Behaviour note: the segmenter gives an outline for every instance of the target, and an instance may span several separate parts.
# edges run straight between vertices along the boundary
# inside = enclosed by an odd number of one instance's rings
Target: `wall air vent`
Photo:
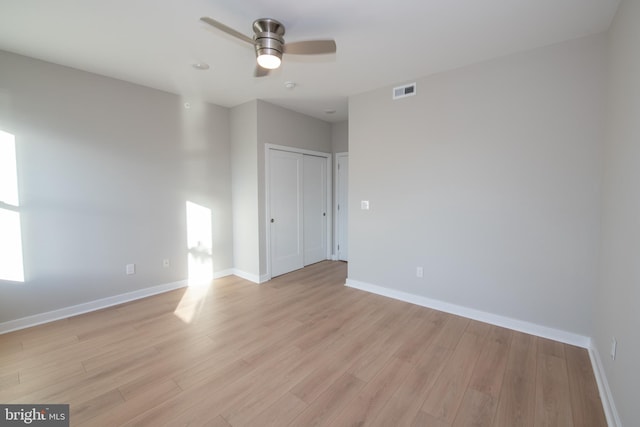
[[[416,93],[416,84],[415,82],[413,83],[393,88],[393,99],[395,100],[397,99],[415,95]]]

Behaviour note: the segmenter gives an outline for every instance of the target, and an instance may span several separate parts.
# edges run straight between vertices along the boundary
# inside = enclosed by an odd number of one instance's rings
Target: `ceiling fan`
[[[318,54],[327,54],[336,52],[336,44],[334,40],[311,40],[288,43],[284,41],[285,28],[283,24],[276,20],[271,18],[263,18],[255,20],[253,24],[253,28],[254,34],[252,38],[241,33],[209,17],[201,17],[202,21],[226,33],[254,46],[257,58],[257,65],[254,73],[255,77],[262,77],[268,75],[269,71],[280,66],[283,54],[311,55]]]

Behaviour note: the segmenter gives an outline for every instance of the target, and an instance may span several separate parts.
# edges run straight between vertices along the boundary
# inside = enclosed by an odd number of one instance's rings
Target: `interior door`
[[[304,244],[304,266],[308,265],[327,259],[327,158],[310,155],[304,155],[303,158],[303,212],[304,234],[303,238]]]
[[[303,267],[303,172],[303,154],[271,149],[269,152],[270,170],[269,174],[270,230],[271,275],[274,277]]]
[[[336,221],[337,225],[337,256],[339,260],[348,261],[348,202],[348,155],[339,155],[336,160],[337,168],[337,217]]]

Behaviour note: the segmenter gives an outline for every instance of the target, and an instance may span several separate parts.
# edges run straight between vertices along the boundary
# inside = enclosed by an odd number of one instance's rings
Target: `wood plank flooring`
[[[233,276],[214,281],[210,286],[179,290],[17,332],[0,335],[0,403],[70,403],[72,426],[147,426],[170,425],[245,426],[580,426],[606,426],[605,419],[587,352],[578,348],[345,287],[346,263],[326,261],[280,277],[260,286]]]

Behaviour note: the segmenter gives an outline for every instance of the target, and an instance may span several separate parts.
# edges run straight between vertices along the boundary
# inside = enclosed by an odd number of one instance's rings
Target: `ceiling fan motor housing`
[[[273,55],[281,58],[283,51],[284,40],[283,37],[285,30],[284,25],[275,19],[267,18],[255,20],[253,24],[256,55]]]

